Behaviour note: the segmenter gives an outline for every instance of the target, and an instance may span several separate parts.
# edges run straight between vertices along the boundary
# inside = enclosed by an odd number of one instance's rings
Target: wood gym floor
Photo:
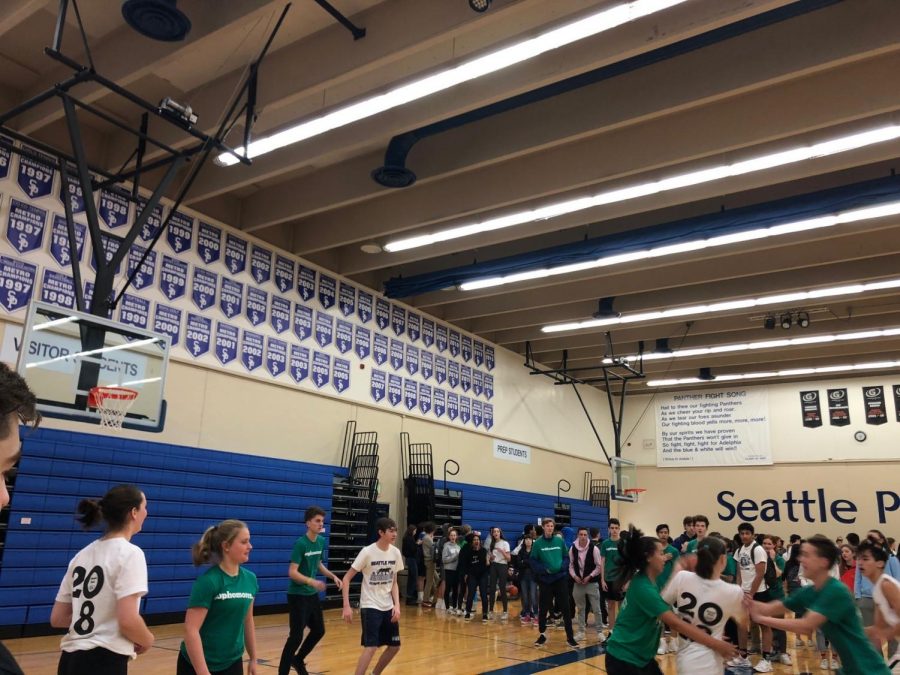
[[[570,650],[564,646],[565,636],[563,630],[549,630],[549,645],[539,650],[532,645],[537,635],[537,628],[520,626],[518,620],[511,618],[507,625],[495,620],[485,625],[479,619],[468,622],[433,610],[405,607],[401,622],[401,651],[386,672],[395,675],[429,672],[464,675],[525,675],[548,672],[558,675],[573,675],[604,672],[604,659],[590,629],[582,650]],[[353,672],[360,651],[358,614],[350,627],[342,622],[339,609],[325,612],[327,635],[306,662],[311,673],[345,674]],[[183,630],[181,624],[152,627],[157,639],[153,649],[133,662],[129,669],[130,675],[169,675],[173,673]],[[26,675],[55,675],[58,658],[59,636],[8,640],[5,645],[15,654]],[[287,614],[257,617],[257,635],[259,658],[265,660],[256,668],[259,675],[276,672],[287,629]],[[775,673],[820,672],[818,655],[814,651],[792,649],[795,666],[776,666]],[[665,675],[675,675],[675,655],[658,657]],[[510,615],[517,615],[518,609],[514,603]]]

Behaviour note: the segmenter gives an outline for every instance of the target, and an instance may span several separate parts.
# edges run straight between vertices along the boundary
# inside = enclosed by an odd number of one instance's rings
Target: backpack
[[[777,585],[778,581],[778,571],[774,559],[772,558],[766,552],[766,569],[764,575],[764,579],[767,589],[770,589]],[[751,563],[756,548],[762,548],[759,544],[754,542],[754,544],[751,550]]]
[[[444,545],[447,540],[446,536],[442,536],[434,539],[433,550],[433,560],[436,568],[441,568],[443,563],[442,560],[442,554]]]

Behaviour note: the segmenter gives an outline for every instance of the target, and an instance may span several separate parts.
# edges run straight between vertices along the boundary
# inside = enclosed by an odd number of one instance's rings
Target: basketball
[[[513,584],[509,584],[507,587],[507,593],[510,598],[514,598],[518,597],[519,589]]]

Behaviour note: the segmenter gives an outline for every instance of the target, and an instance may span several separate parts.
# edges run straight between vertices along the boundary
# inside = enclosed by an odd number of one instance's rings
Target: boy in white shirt
[[[765,550],[755,539],[755,531],[753,525],[745,522],[740,524],[738,529],[742,546],[735,552],[733,557],[737,563],[737,583],[748,597],[757,602],[769,602],[765,577],[768,555]],[[772,629],[768,626],[761,626],[763,655],[754,668],[757,672],[774,672],[770,659],[772,654]],[[739,644],[742,654],[746,653],[747,643],[747,631],[741,630],[739,634]],[[744,657],[741,663],[735,663],[730,665],[750,666],[749,661]]]

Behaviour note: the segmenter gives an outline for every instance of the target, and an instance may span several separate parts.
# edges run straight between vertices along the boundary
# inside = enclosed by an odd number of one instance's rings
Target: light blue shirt
[[[854,592],[855,599],[868,598],[873,598],[873,584],[865,577],[861,573],[860,567],[857,565],[855,573]],[[895,579],[900,580],[900,560],[895,556],[891,555],[886,563],[884,572]]]

